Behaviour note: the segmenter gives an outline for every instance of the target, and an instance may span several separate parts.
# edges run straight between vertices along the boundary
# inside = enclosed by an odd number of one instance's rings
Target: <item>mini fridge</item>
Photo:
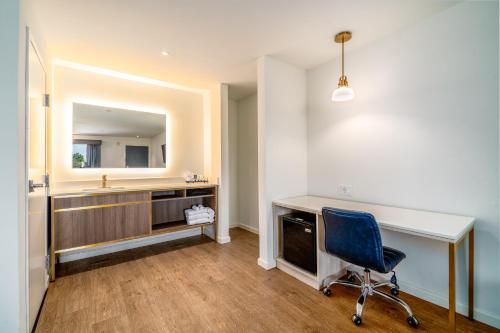
[[[316,274],[317,272],[317,257],[316,234],[316,228],[315,215],[307,213],[294,213],[282,216],[283,248],[283,257],[286,261],[303,269],[311,273]]]

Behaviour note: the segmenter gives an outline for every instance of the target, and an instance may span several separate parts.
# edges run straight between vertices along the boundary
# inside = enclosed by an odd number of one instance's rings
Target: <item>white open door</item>
[[[48,272],[46,264],[47,250],[47,209],[48,189],[46,185],[48,181],[46,161],[46,73],[41,59],[28,29],[27,34],[26,57],[26,140],[28,193],[27,208],[28,213],[27,226],[27,275],[28,293],[27,293],[29,329],[32,330],[46,290],[48,285]]]

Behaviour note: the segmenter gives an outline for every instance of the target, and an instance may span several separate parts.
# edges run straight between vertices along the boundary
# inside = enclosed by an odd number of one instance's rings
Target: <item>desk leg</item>
[[[468,271],[468,318],[473,321],[474,317],[474,228],[472,228],[469,233],[469,248],[468,250],[469,254],[468,266],[469,264]]]
[[[449,243],[449,322],[448,326],[450,332],[456,332],[456,297],[455,274],[455,259],[456,247],[454,243]]]

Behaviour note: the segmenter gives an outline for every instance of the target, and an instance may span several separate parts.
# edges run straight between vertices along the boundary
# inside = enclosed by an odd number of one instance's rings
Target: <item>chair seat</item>
[[[406,258],[406,255],[402,252],[398,250],[389,247],[383,246],[383,252],[385,268],[385,272],[380,272],[383,273],[387,273],[393,270],[402,260]]]

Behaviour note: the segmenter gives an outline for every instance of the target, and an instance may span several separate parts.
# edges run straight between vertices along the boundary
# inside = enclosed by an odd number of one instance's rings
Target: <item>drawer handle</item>
[[[313,231],[309,228],[305,228],[304,230],[306,233],[310,233]]]

